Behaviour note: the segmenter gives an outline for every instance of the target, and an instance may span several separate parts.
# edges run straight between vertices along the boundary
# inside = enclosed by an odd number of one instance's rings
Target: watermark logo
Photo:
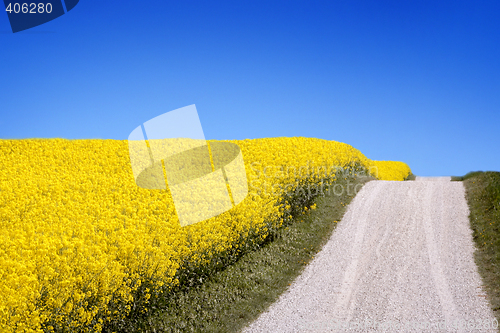
[[[41,1],[24,2],[20,1],[4,0],[5,7],[13,33],[29,29],[40,25],[55,19],[63,15],[71,10],[78,4],[79,0],[63,0]]]
[[[218,215],[230,209],[241,202],[248,195],[248,187],[245,168],[241,150],[237,145],[229,142],[208,143],[205,139],[197,111],[195,105],[190,105],[158,116],[146,122],[132,131],[128,139],[128,143],[132,168],[136,184],[140,187],[148,189],[164,189],[169,188],[181,226],[185,226],[199,222]]]

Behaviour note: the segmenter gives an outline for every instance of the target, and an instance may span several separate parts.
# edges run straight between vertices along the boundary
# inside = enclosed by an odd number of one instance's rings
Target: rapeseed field
[[[191,225],[181,227],[170,189],[151,189],[138,186],[132,170],[127,140],[76,140],[54,139],[0,140],[0,327],[2,332],[100,331],[106,320],[124,318],[135,304],[140,304],[146,312],[148,300],[153,294],[166,292],[178,283],[178,271],[184,267],[205,267],[229,250],[243,249],[246,243],[265,239],[270,232],[289,222],[294,212],[303,208],[304,197],[311,196],[310,187],[323,190],[333,184],[342,171],[366,173],[379,179],[401,181],[411,174],[410,168],[402,162],[374,161],[367,159],[361,152],[346,144],[318,139],[296,137],[221,141],[235,144],[241,149],[248,183],[248,195],[239,203],[221,214]]]

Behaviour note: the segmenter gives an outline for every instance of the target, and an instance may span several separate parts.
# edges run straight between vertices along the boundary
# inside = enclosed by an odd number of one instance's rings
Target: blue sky
[[[6,13],[0,15],[0,138],[127,139],[132,130],[149,119],[177,108],[195,104],[207,139],[233,139],[304,136],[346,142],[372,159],[405,161],[415,174],[423,176],[461,175],[472,170],[500,170],[500,1],[294,1],[188,1],[109,2],[82,0],[71,12],[43,25],[13,35]]]

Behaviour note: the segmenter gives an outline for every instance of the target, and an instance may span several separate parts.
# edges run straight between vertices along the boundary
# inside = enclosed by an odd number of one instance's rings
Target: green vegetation
[[[498,321],[500,321],[500,172],[483,172],[479,171],[469,173],[463,177],[455,177],[461,178],[466,189],[466,195],[470,211],[470,221],[473,232],[473,236],[476,246],[475,259],[486,288],[487,293],[495,315]]]
[[[162,297],[158,296],[153,298],[146,314],[133,311],[125,321],[111,323],[104,328],[103,332],[237,332],[254,320],[272,304],[283,293],[330,237],[336,226],[341,219],[349,203],[355,195],[353,185],[365,183],[374,178],[368,177],[347,177],[335,182],[345,189],[341,195],[331,193],[317,196],[305,203],[306,211],[294,211],[292,222],[267,238],[265,242],[240,256],[238,260],[207,274],[195,274],[183,279],[183,283],[172,292]]]
[[[476,176],[485,173],[482,171],[473,171],[475,172],[470,172],[468,173],[464,176],[452,176],[451,179],[453,181],[463,181]]]
[[[412,173],[411,173],[406,177],[405,181],[414,181],[416,179],[416,175],[415,175]]]

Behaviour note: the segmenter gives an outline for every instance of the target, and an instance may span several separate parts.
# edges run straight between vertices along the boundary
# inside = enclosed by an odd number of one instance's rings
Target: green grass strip
[[[500,172],[472,172],[463,177],[463,183],[466,189],[466,195],[470,211],[470,221],[473,232],[473,237],[477,249],[475,252],[475,260],[480,274],[485,285],[486,291],[496,319],[500,322]]]

